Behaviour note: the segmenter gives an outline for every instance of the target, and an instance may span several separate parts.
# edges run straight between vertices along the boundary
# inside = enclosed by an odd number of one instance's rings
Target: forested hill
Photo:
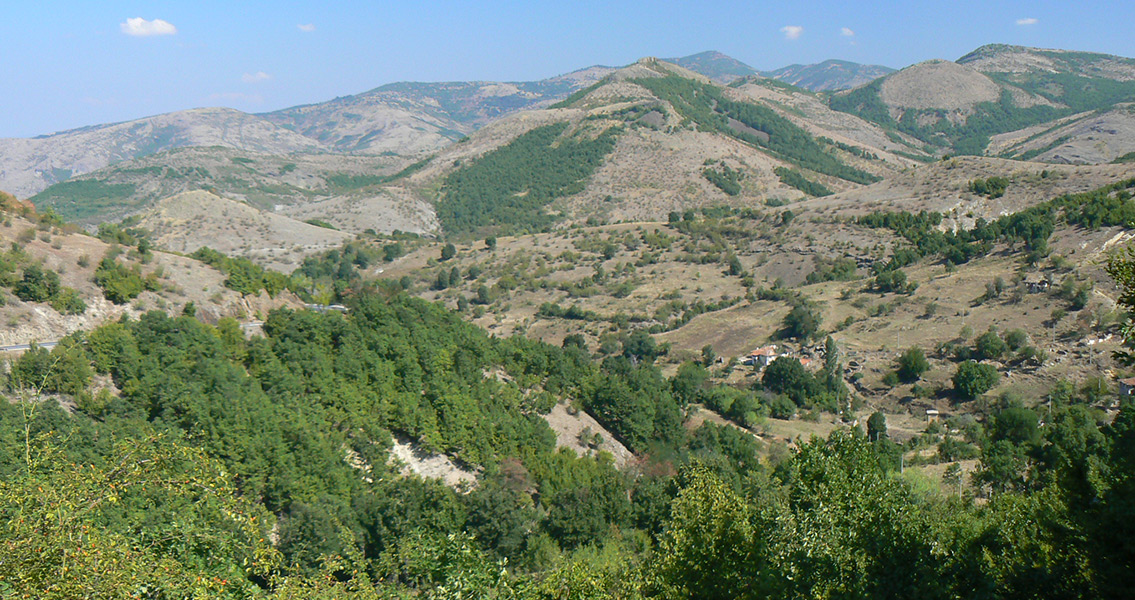
[[[614,219],[650,220],[665,212],[718,204],[762,205],[770,197],[799,198],[805,195],[819,196],[872,183],[910,161],[878,149],[838,141],[804,125],[783,103],[743,90],[721,86],[678,66],[648,58],[615,73],[546,110],[528,112],[495,123],[435,156],[424,168],[399,184],[434,198],[440,225],[445,234],[460,236],[544,231],[575,222]],[[846,139],[847,131],[866,122],[850,119],[833,136]]]
[[[559,348],[521,338],[495,339],[437,306],[387,293],[358,295],[346,314],[282,310],[268,316],[263,336],[246,340],[233,321],[215,327],[155,312],[73,336],[50,351],[34,349],[13,362],[6,384],[12,402],[0,403],[0,588],[7,594],[45,598],[208,595],[214,597],[436,597],[559,598],[587,591],[590,598],[820,598],[906,596],[953,598],[988,589],[990,597],[1112,597],[1126,589],[1132,566],[1123,542],[1129,536],[1135,414],[1128,403],[1109,426],[1095,421],[1076,402],[1054,404],[1041,429],[1032,410],[1009,407],[990,424],[988,443],[1008,462],[1029,460],[1027,478],[1005,480],[987,505],[934,495],[897,474],[899,447],[875,430],[876,441],[846,429],[761,462],[752,435],[708,422],[691,431],[681,426],[685,403],[711,393],[695,365],[667,381],[652,363],[660,350],[645,335],[628,338],[620,355],[596,363],[575,343]],[[591,412],[642,457],[636,469],[619,473],[603,453],[593,459],[555,448],[555,438],[540,416],[562,397]],[[408,436],[480,473],[475,487],[456,492],[435,482],[404,475],[387,458],[392,433]],[[56,395],[75,399],[71,411],[61,409]]]

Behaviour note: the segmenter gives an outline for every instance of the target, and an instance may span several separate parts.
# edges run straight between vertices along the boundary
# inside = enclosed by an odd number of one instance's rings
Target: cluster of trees
[[[782,167],[775,167],[774,172],[784,184],[799,190],[809,196],[820,197],[831,195],[832,191],[822,184],[807,179],[799,170]]]
[[[94,283],[103,290],[104,297],[117,304],[124,304],[135,298],[144,291],[153,291],[159,289],[159,282],[156,274],[143,275],[140,268],[136,265],[129,267],[119,262],[110,255],[101,260],[94,274]]]
[[[434,156],[430,156],[409,165],[393,175],[335,173],[324,178],[330,191],[339,194],[353,192],[372,187],[383,185],[411,175],[425,167]]]
[[[615,126],[593,136],[581,131],[573,135],[564,135],[569,123],[557,123],[536,128],[451,173],[445,180],[437,207],[437,216],[449,234],[460,234],[491,230],[510,233],[543,230],[555,220],[544,210],[545,206],[555,199],[582,191],[588,178],[612,150],[620,130]]]
[[[800,298],[794,298],[792,302],[792,307],[783,319],[783,326],[777,335],[783,339],[794,339],[806,342],[817,337],[821,332],[822,316],[818,308],[813,302]]]
[[[896,268],[885,269],[885,268],[878,271],[871,284],[872,289],[880,293],[912,293],[917,287],[917,283],[912,282],[908,282],[907,275],[902,269]]]
[[[955,391],[963,399],[971,400],[978,397],[993,388],[1000,380],[1000,374],[994,366],[986,363],[980,363],[973,360],[967,360],[959,364],[952,379]]]
[[[521,338],[497,340],[438,306],[400,296],[358,295],[348,316],[284,310],[273,312],[264,323],[265,337],[246,340],[234,320],[210,327],[188,316],[170,317],[158,312],[105,325],[68,339],[51,351],[36,348],[15,360],[6,384],[16,397],[32,392],[73,394],[79,411],[69,416],[52,402],[20,406],[4,402],[0,410],[0,479],[29,487],[25,454],[58,453],[58,461],[90,465],[91,473],[116,471],[114,439],[161,436],[177,446],[168,453],[190,448],[228,474],[232,496],[254,502],[258,536],[276,524],[280,542],[271,551],[281,553],[280,565],[298,564],[302,573],[315,574],[323,555],[358,556],[363,572],[413,587],[430,581],[404,577],[404,552],[470,531],[477,537],[462,541],[488,561],[507,558],[524,570],[546,568],[559,554],[585,545],[613,543],[627,531],[661,532],[673,476],[636,481],[621,475],[606,458],[580,458],[555,448],[555,436],[540,416],[561,396],[579,398],[622,442],[645,454],[654,451],[681,465],[693,456],[718,457],[728,433],[686,433],[681,406],[653,361],[662,351],[644,331],[627,337],[620,354],[596,365],[578,343],[559,348]],[[242,567],[244,554],[193,542],[169,542],[166,514],[131,508],[130,517],[92,511],[88,525],[113,538],[161,539],[146,560],[171,560],[189,571],[213,559],[230,584],[245,589],[265,580]],[[394,434],[412,439],[427,451],[445,452],[458,463],[484,471],[476,491],[463,497],[438,483],[399,476],[386,456]],[[180,504],[150,487],[126,503],[131,507],[167,502],[172,515]],[[208,538],[210,527],[228,527],[224,518],[205,524],[186,514],[176,523]],[[93,392],[91,382],[95,373],[110,375],[120,393]],[[755,469],[756,444],[748,439],[746,464]],[[495,368],[508,373],[506,381],[484,376]],[[643,485],[649,502],[631,503]],[[736,478],[731,462],[719,457],[722,468]]]
[[[704,177],[720,190],[730,196],[736,196],[740,194],[741,190],[741,182],[745,176],[742,171],[733,169],[721,160],[720,167],[715,167],[711,165],[703,169],[702,173]]]
[[[1010,182],[1007,178],[999,176],[992,176],[986,179],[978,178],[973,180],[968,183],[968,187],[969,191],[975,194],[985,196],[991,199],[999,198],[1003,196]]]
[[[207,247],[202,247],[189,256],[214,267],[226,275],[223,285],[244,295],[258,295],[262,289],[273,297],[286,289],[294,289],[300,287],[293,282],[291,277],[278,272],[266,269],[246,258],[234,258]]]
[[[817,254],[813,256],[814,267],[805,280],[809,284],[827,281],[844,281],[855,280],[858,276],[857,272],[858,264],[854,259],[846,257],[827,258]]]
[[[136,185],[128,183],[112,183],[96,179],[73,179],[55,184],[29,199],[40,210],[50,208],[65,218],[76,220],[89,218],[115,211],[122,210],[123,206],[130,205],[129,200],[135,195]]]

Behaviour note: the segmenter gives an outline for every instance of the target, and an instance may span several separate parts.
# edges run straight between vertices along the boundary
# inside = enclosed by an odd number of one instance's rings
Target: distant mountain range
[[[1135,153],[1135,60],[1099,54],[989,44],[955,61],[930,61],[899,70],[835,60],[763,72],[719,52],[705,52],[668,61],[691,77],[701,76],[736,90],[748,90],[754,103],[773,109],[813,134],[853,144],[866,154],[885,154],[920,159],[952,153],[981,154],[1072,163],[1105,163]],[[86,207],[113,203],[125,188],[103,197],[104,190],[84,187],[81,176],[121,162],[127,171],[134,167],[125,162],[180,148],[223,147],[251,157],[286,156],[376,156],[383,175],[449,147],[477,131],[521,111],[541,110],[609,81],[617,71],[614,67],[595,66],[536,82],[457,82],[388,84],[363,93],[257,115],[221,108],[196,109],[114,124],[92,126],[29,139],[0,139],[0,188],[26,199],[58,183],[72,182],[65,195],[79,191]],[[271,174],[257,173],[255,191],[249,193],[234,182],[248,180],[239,168],[233,177],[209,181],[263,207],[290,205],[306,193],[330,194],[328,182],[377,172],[361,170],[360,164],[301,158],[261,163],[301,165],[288,184],[306,192],[279,187],[265,193]],[[163,193],[178,193],[202,184],[189,178],[159,184],[150,180],[141,189],[149,190],[143,204]],[[56,191],[36,200],[62,197]],[[93,218],[105,212],[84,210]]]

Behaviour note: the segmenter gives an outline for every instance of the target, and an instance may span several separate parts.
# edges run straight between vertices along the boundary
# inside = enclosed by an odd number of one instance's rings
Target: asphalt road
[[[30,349],[31,344],[16,344],[18,345],[0,346],[0,352],[8,352],[25,351]],[[37,346],[45,348],[51,348],[57,345],[58,341],[50,341],[46,342],[36,343]]]

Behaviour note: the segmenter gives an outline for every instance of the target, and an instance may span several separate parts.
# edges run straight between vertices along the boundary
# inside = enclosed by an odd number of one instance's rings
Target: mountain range
[[[132,216],[156,220],[155,211],[170,211],[168,199],[196,190],[264,212],[298,223],[319,222],[348,233],[398,231],[442,235],[539,230],[555,224],[647,219],[670,211],[724,204],[760,206],[855,190],[952,153],[1063,163],[1098,164],[1127,159],[1135,149],[1135,60],[1098,54],[991,44],[953,61],[927,61],[893,72],[884,67],[833,61],[763,73],[721,53],[707,52],[670,61],[648,58],[622,68],[591,67],[538,82],[393,83],[353,96],[257,115],[226,109],[198,109],[118,124],[90,127],[32,139],[0,139],[0,187],[87,225]],[[231,247],[238,254],[262,257],[253,240]],[[201,245],[222,232],[205,229],[191,236]]]
[[[544,80],[529,82],[395,82],[358,94],[257,115],[221,108],[195,109],[107,125],[96,125],[30,138],[0,138],[0,188],[26,198],[55,183],[119,162],[181,147],[220,146],[251,152],[280,154],[320,152],[412,155],[431,152],[450,144],[495,119],[517,111],[544,107],[594,83],[614,70],[610,67],[594,66]],[[759,74],[757,70],[715,51],[673,60],[677,64],[725,83],[744,76]],[[821,89],[842,89],[838,80],[813,77]],[[875,72],[877,68],[864,66],[864,72]]]

